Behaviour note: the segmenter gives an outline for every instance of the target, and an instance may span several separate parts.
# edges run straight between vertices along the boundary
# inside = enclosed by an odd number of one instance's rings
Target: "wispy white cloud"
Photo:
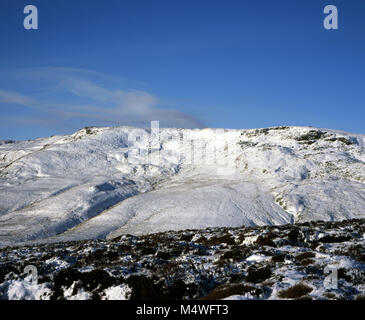
[[[35,95],[21,93],[16,90],[10,90],[0,89],[0,103],[15,104],[34,109],[41,114],[42,119],[37,118],[29,121],[43,123],[52,117],[52,123],[55,115],[58,123],[64,122],[73,119],[78,119],[84,122],[96,122],[102,125],[114,125],[120,123],[147,122],[151,120],[159,120],[167,125],[182,127],[203,127],[202,123],[193,117],[178,110],[159,107],[160,101],[156,96],[144,91],[132,89],[120,89],[110,88],[107,83],[112,81],[115,87],[117,78],[108,76],[94,71],[68,68],[41,68],[29,70],[19,70],[14,73],[18,78],[26,79],[38,87]]]
[[[18,93],[14,91],[6,90],[1,90],[0,88],[0,102],[12,104],[16,104],[26,106],[30,106],[34,104],[35,102],[34,100],[28,97]]]

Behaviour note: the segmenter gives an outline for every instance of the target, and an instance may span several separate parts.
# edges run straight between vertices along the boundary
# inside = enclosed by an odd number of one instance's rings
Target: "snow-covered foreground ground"
[[[365,217],[365,136],[324,129],[305,127],[281,127],[246,130],[216,130],[160,129],[159,135],[154,131],[129,127],[112,128],[86,128],[67,136],[57,136],[30,141],[12,142],[0,142],[0,246],[43,241],[50,242],[89,239],[110,239],[125,234],[139,235],[170,230],[180,230],[196,228],[278,225],[316,220],[330,221]]]
[[[175,231],[141,236],[123,235],[113,240],[92,240],[18,247],[11,247],[0,249],[0,299],[171,299],[237,299],[241,300],[312,299],[339,300],[365,299],[365,219],[339,222],[312,222],[303,224],[262,227],[216,228],[197,230]],[[30,276],[24,271],[27,267],[33,272]]]

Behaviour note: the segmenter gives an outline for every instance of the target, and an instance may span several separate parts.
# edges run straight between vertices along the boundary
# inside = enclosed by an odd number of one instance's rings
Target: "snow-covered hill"
[[[71,135],[52,137],[20,142],[7,141],[0,142],[0,246],[31,241],[60,241],[116,237],[122,234],[144,234],[164,231],[229,226],[275,225],[316,220],[339,220],[365,217],[365,135],[357,135],[331,130],[306,127],[278,127],[262,129],[238,130],[204,129],[200,130],[172,129],[149,130],[130,127],[112,128],[84,128]]]

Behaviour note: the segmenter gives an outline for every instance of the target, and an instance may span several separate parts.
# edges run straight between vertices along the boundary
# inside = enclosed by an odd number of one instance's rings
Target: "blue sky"
[[[209,0],[163,0],[73,0],[2,0],[0,4],[0,139],[26,139],[57,134],[70,133],[84,126],[98,125],[143,124],[150,120],[160,120],[162,124],[185,127],[253,128],[280,125],[306,125],[364,133],[365,105],[365,2],[361,0],[308,0],[304,1],[282,0]],[[337,5],[339,13],[339,30],[325,30],[323,26],[324,7],[329,4]],[[28,3],[38,7],[39,30],[25,30],[23,26],[23,9]]]

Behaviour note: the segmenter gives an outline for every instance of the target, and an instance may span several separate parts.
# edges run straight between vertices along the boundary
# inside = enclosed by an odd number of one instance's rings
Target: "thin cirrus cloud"
[[[0,89],[0,103],[19,105],[37,113],[36,119],[33,115],[17,117],[11,116],[2,117],[8,121],[45,124],[67,127],[70,121],[76,121],[76,123],[89,123],[101,125],[110,125],[147,123],[151,120],[160,120],[162,125],[179,127],[196,128],[204,127],[203,123],[195,118],[178,110],[159,107],[160,99],[144,91],[138,90],[109,89],[108,85],[118,82],[116,77],[110,77],[104,74],[89,70],[66,68],[41,68],[28,70],[18,70],[11,73],[14,78],[30,84],[26,94],[21,93],[16,90]]]
[[[30,98],[20,94],[14,91],[6,90],[1,90],[0,88],[0,102],[12,104],[16,104],[26,106],[30,106],[34,104],[35,102],[34,100]]]

